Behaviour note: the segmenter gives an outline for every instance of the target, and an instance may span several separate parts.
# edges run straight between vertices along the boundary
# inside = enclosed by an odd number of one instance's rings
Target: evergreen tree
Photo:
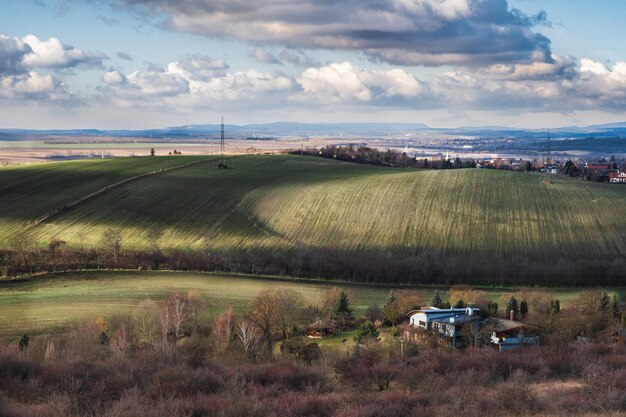
[[[622,328],[625,328],[626,330],[626,313],[622,313],[621,316],[621,322]]]
[[[366,321],[358,328],[355,335],[353,339],[357,343],[362,343],[368,340],[375,340],[379,338],[380,332],[375,328],[374,324],[370,321]]]
[[[506,314],[507,312],[507,318],[511,311],[513,311],[513,320],[517,320],[519,313],[519,308],[518,303],[514,296],[513,297],[512,295],[507,304]]]
[[[599,306],[598,306],[600,311],[604,312],[608,311],[609,306],[611,301],[607,293],[603,291],[600,298],[599,302]]]
[[[554,301],[555,313],[559,313],[560,311],[560,303],[559,299],[557,299]]]
[[[109,339],[108,335],[104,332],[102,332],[99,336],[99,344],[105,346],[109,344]]]
[[[527,316],[528,310],[528,304],[526,300],[522,300],[520,304],[520,313],[522,318],[524,318]]]
[[[29,345],[30,338],[29,337],[27,334],[24,334],[19,341],[18,345],[20,350],[21,351],[28,347]]]
[[[432,298],[431,303],[433,307],[441,308],[442,306],[442,300],[437,289],[435,291]]]
[[[334,317],[335,323],[341,328],[342,334],[346,327],[350,326],[354,321],[354,316],[351,308],[349,302],[348,297],[346,293],[342,291],[340,294],[334,313]]]
[[[611,305],[611,313],[613,317],[617,319],[618,318],[620,317],[621,313],[617,299],[615,294],[612,298]]]
[[[150,154],[151,156],[155,156],[155,152],[154,148],[151,148],[150,150]]]
[[[455,303],[454,307],[457,308],[464,308],[465,306],[464,300],[460,299]]]

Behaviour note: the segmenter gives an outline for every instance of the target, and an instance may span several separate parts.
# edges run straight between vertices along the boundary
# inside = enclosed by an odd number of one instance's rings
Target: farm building
[[[626,172],[618,171],[614,172],[610,172],[609,175],[609,182],[612,183],[626,183]]]

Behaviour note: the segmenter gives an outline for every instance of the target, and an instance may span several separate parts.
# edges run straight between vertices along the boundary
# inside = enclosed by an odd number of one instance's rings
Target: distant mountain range
[[[248,137],[252,136],[265,137],[301,137],[316,136],[339,137],[343,136],[384,137],[412,134],[437,137],[514,138],[539,139],[547,137],[548,129],[523,129],[500,126],[461,127],[455,128],[434,128],[422,123],[311,123],[278,122],[266,124],[225,125],[226,137]],[[220,124],[207,124],[205,125],[190,125],[142,130],[110,130],[88,129],[48,130],[0,129],[0,140],[20,140],[31,139],[35,136],[94,136],[183,139],[188,138],[211,138],[218,137],[220,132]],[[626,138],[626,122],[579,127],[571,126],[551,129],[550,133],[553,138]]]

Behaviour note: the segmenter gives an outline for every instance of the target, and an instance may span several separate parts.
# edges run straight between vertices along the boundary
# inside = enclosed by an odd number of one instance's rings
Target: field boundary
[[[46,213],[34,220],[34,222],[27,229],[33,228],[44,222],[49,220],[54,217],[66,212],[75,207],[81,204],[91,200],[111,190],[135,181],[148,177],[166,173],[186,168],[203,162],[214,161],[214,159],[201,159],[184,164],[168,168],[163,168],[159,170],[149,172],[131,177],[125,179],[101,188],[96,191]]]

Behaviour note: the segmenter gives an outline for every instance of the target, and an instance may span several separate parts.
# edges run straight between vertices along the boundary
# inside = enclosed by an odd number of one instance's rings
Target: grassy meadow
[[[292,289],[302,293],[306,303],[314,303],[323,291],[334,286],[339,286],[350,294],[355,315],[363,315],[370,305],[382,306],[393,289],[397,294],[408,292],[419,295],[426,305],[437,288],[445,300],[447,288],[441,287],[407,287],[337,284],[321,281],[284,280],[217,274],[173,272],[133,271],[126,272],[114,271],[96,271],[48,275],[25,282],[0,283],[0,339],[16,339],[24,333],[33,334],[60,332],[73,323],[97,318],[131,314],[142,300],[162,301],[175,292],[196,293],[207,301],[207,307],[203,314],[208,320],[230,307],[237,313],[245,312],[249,303],[263,290],[282,289]],[[486,288],[487,298],[500,303],[514,293],[513,289]],[[578,289],[552,289],[553,294],[564,306],[578,295]],[[611,295],[616,292],[621,300],[626,299],[626,289],[610,290]]]
[[[242,250],[260,248],[276,251],[290,251],[324,249],[344,251],[371,251],[383,256],[415,256],[424,250],[470,255],[511,256],[549,262],[557,259],[622,258],[626,255],[626,187],[581,182],[565,178],[491,170],[406,171],[297,156],[243,156],[229,159],[230,170],[217,170],[213,163],[201,164],[128,183],[36,227],[33,231],[41,247],[55,236],[75,247],[95,247],[106,228],[121,229],[124,249],[146,249],[145,231],[156,228],[163,232],[162,245],[166,248],[182,250]],[[146,157],[95,161],[80,161],[0,169],[0,246],[6,247],[10,236],[38,216],[82,195],[129,176],[190,161],[192,157]]]

